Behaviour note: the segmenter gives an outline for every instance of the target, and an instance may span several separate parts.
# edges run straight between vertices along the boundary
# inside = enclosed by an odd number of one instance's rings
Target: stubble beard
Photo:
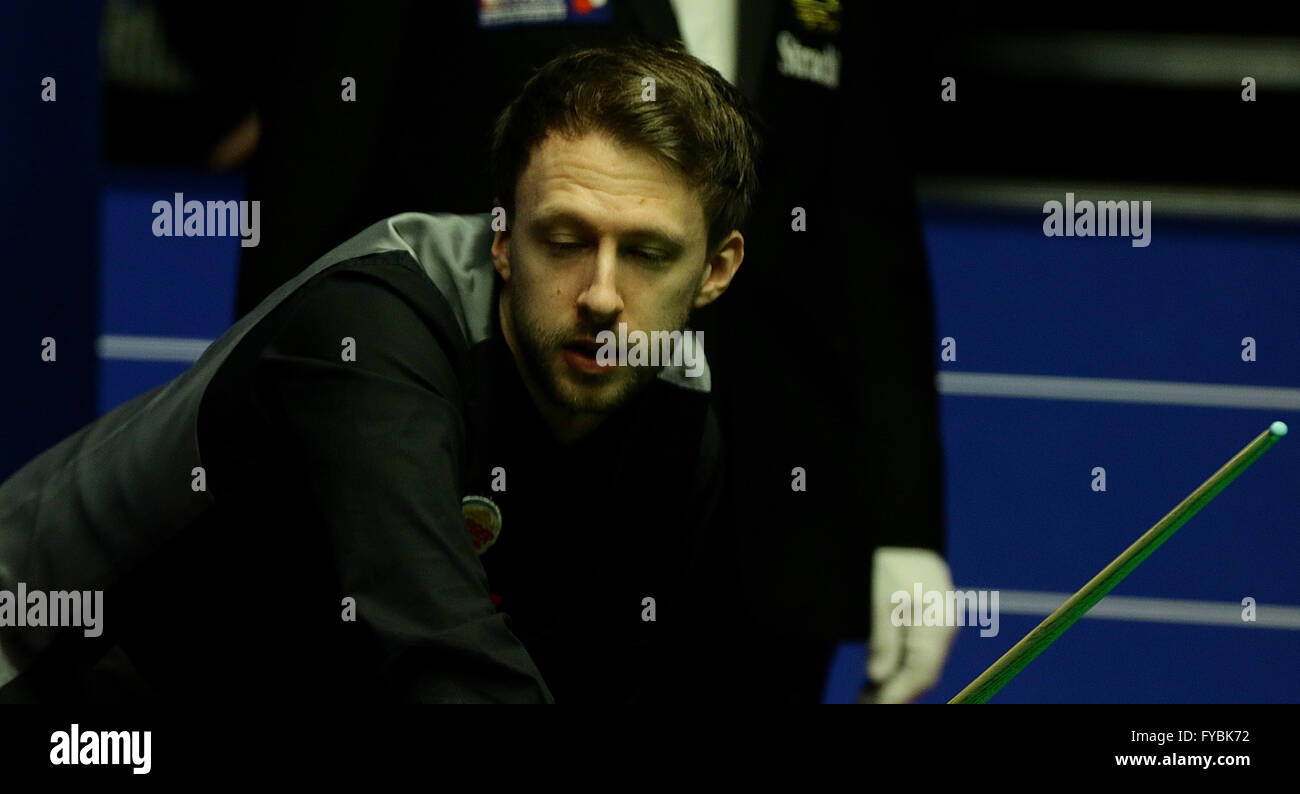
[[[657,368],[617,366],[607,373],[588,375],[572,370],[565,361],[563,345],[575,337],[589,333],[593,336],[603,329],[571,329],[559,331],[545,331],[525,317],[524,322],[516,327],[516,335],[533,381],[555,406],[575,415],[606,415],[615,411],[625,404],[657,374]]]
[[[533,382],[555,406],[576,415],[608,415],[629,402],[657,376],[663,367],[621,365],[613,367],[614,371],[597,375],[588,375],[572,370],[564,360],[564,344],[579,336],[594,336],[605,329],[617,334],[617,328],[578,327],[556,331],[543,328],[532,318],[513,312],[515,338],[520,347],[523,359]],[[689,309],[674,328],[683,329],[690,316]]]

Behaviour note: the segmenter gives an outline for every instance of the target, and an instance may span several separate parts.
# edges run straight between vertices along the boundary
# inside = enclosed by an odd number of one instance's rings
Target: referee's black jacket
[[[67,698],[77,670],[117,644],[155,695],[198,699],[389,699],[446,702],[631,701],[719,697],[742,680],[722,665],[739,628],[728,620],[735,573],[730,539],[718,535],[711,518],[723,474],[707,374],[692,379],[673,366],[591,435],[574,445],[561,445],[546,432],[498,332],[489,217],[408,213],[383,220],[318,260],[231,328],[185,374],[119,407],[36,458],[0,487],[0,591],[105,591],[101,638],[87,639],[81,629],[0,627],[0,700]],[[477,551],[461,507],[469,495],[495,503],[501,518],[495,542]]]

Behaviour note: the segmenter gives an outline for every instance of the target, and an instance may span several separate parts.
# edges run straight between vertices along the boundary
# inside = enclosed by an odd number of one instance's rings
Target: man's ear
[[[510,277],[509,244],[510,240],[509,219],[506,217],[506,223],[495,231],[491,251],[495,268],[503,280],[508,281]],[[495,210],[502,207],[498,199],[494,203],[494,225],[497,214],[505,218],[504,209],[499,213]]]
[[[732,231],[706,263],[702,274],[701,289],[693,304],[696,309],[706,306],[718,298],[727,288],[739,269],[744,257],[744,238],[737,229]]]

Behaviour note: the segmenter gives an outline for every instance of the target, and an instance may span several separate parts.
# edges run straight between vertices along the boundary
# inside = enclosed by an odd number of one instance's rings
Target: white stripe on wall
[[[1272,190],[1226,190],[1215,187],[1178,186],[1156,183],[1105,183],[1070,179],[1028,180],[971,178],[917,179],[917,197],[924,202],[966,205],[981,209],[999,208],[1041,215],[1046,200],[1062,200],[1065,192],[1073,192],[1077,200],[1109,200],[1121,197],[1151,201],[1153,211],[1187,217],[1206,217],[1236,220],[1249,219],[1292,223],[1300,218],[1300,192]]]
[[[980,396],[1162,404],[1233,408],[1283,410],[1300,410],[1300,388],[1295,388],[1093,378],[940,371],[935,379],[939,392],[945,395]]]
[[[1300,630],[1300,607],[1263,604],[1256,604],[1255,622],[1242,621],[1243,606],[1239,603],[1108,595],[1094,606],[1083,618],[1256,628]],[[999,614],[1047,616],[1064,603],[1073,594],[1036,591],[998,590]],[[956,588],[964,591],[989,588]]]
[[[120,360],[158,361],[192,363],[198,359],[203,352],[214,340],[208,339],[140,336],[104,334],[96,339],[96,352],[100,359]]]

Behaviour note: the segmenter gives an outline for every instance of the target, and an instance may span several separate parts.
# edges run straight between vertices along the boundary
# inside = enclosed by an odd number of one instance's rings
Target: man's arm
[[[258,397],[272,422],[281,427],[309,485],[310,513],[323,517],[322,540],[331,544],[344,596],[355,598],[357,621],[367,626],[380,647],[381,669],[375,671],[399,698],[443,702],[550,702],[551,695],[527,652],[490,601],[486,574],[475,554],[461,511],[461,469],[466,441],[459,379],[451,363],[449,333],[458,333],[448,308],[425,275],[412,264],[378,264],[365,271],[335,272],[308,286],[287,324],[261,353],[257,368]],[[345,337],[354,341],[355,360],[345,353]]]

